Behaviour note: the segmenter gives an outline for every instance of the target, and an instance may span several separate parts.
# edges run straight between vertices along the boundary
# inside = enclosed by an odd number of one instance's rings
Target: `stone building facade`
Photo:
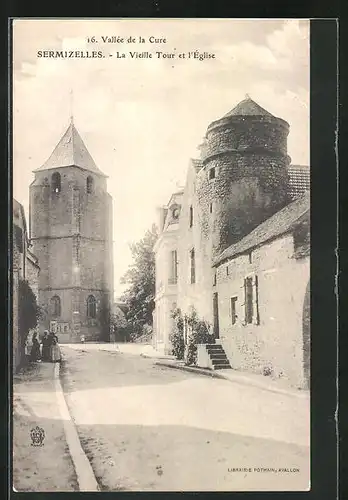
[[[82,334],[88,340],[109,339],[109,318],[111,302],[113,298],[112,223],[112,200],[107,191],[106,177],[98,168],[88,151],[73,122],[72,122],[45,164],[35,171],[35,178],[30,187],[30,234],[34,253],[38,257],[41,269],[39,285],[39,302],[45,313],[40,329],[50,329],[57,332],[60,342],[78,342]]]
[[[218,296],[219,338],[232,367],[239,370],[250,371],[283,378],[298,387],[309,387],[309,359],[310,355],[309,310],[308,306],[310,269],[309,242],[309,227],[310,207],[309,196],[305,194],[270,218],[241,240],[224,251],[213,263],[217,275],[213,292]]]
[[[172,313],[177,306],[178,284],[178,256],[177,251],[179,244],[178,237],[178,233],[183,191],[178,191],[171,196],[167,207],[164,207],[159,210],[159,222],[160,234],[154,246],[155,255],[156,277],[155,309],[153,321],[153,338],[159,351],[169,354],[170,350],[169,333],[172,327]]]
[[[13,261],[12,274],[12,312],[12,340],[13,366],[14,370],[18,369],[23,360],[24,352],[24,345],[21,340],[19,329],[19,285],[21,280],[26,280],[30,286],[38,301],[38,294],[39,274],[40,270],[38,260],[34,254],[30,249],[30,244],[24,208],[15,198],[13,201]]]
[[[194,307],[199,317],[209,324],[217,342],[222,343],[220,336],[220,325],[224,325],[217,286],[218,273],[214,263],[223,252],[244,238],[280,212],[307,189],[307,184],[298,181],[295,170],[290,176],[291,162],[287,152],[288,123],[272,115],[247,96],[244,100],[223,117],[210,124],[200,148],[200,159],[190,160],[185,187],[181,196],[180,210],[172,243],[165,249],[162,242],[167,240],[168,229],[164,223],[156,249],[156,331],[153,344],[164,346],[165,351],[170,352],[170,322],[168,318],[169,306],[160,310],[160,283],[166,283],[167,279],[164,274],[163,261],[170,259],[170,254],[175,248],[177,255],[177,282],[175,293],[170,299],[186,316]],[[251,364],[239,363],[238,369],[251,369]],[[170,204],[163,208],[163,213],[170,218]],[[291,382],[296,384],[300,379],[290,374]],[[227,355],[232,352],[226,347]],[[296,181],[296,195],[293,195]]]

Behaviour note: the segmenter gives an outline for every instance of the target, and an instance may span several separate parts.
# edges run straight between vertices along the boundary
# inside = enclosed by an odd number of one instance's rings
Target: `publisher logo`
[[[30,435],[32,442],[31,446],[43,446],[43,442],[45,438],[45,433],[43,429],[41,427],[37,426],[35,428],[31,429],[30,434]]]

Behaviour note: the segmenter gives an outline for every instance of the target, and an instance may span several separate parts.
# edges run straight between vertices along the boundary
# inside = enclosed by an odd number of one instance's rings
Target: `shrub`
[[[263,371],[262,372],[264,376],[272,376],[273,374],[273,369],[271,365],[267,365],[263,367]]]
[[[19,300],[18,307],[19,321],[18,325],[19,335],[21,346],[23,349],[27,338],[29,331],[37,326],[37,322],[40,315],[40,310],[37,305],[36,298],[29,284],[26,280],[19,280]]]
[[[197,362],[197,345],[202,344],[213,343],[214,341],[213,335],[210,332],[210,325],[205,321],[199,319],[197,314],[195,310],[193,309],[190,315],[186,316],[185,318],[190,332],[188,336],[187,345],[185,351],[185,363],[188,365],[195,365]]]
[[[179,360],[185,359],[184,358],[185,345],[184,340],[184,321],[180,309],[177,308],[172,312],[173,324],[172,330],[170,335],[170,339],[172,347],[172,354]]]

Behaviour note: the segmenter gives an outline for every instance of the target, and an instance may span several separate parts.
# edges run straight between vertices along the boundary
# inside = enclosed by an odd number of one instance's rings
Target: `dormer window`
[[[52,191],[55,193],[60,193],[61,189],[61,177],[59,173],[58,172],[54,172],[52,176]]]
[[[173,209],[172,212],[172,216],[174,220],[176,220],[180,217],[179,216],[180,211],[178,207],[177,207]]]
[[[88,194],[92,194],[93,192],[93,178],[90,176],[88,176],[86,182],[86,186],[87,192]]]

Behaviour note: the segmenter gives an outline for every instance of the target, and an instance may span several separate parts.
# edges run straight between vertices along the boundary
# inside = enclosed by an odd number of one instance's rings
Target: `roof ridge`
[[[297,222],[310,210],[310,193],[307,191],[300,197],[285,206],[274,214],[258,225],[251,231],[239,240],[229,246],[213,260],[213,266],[219,265],[224,261],[228,259],[244,253],[253,248],[265,243],[270,240],[283,234],[289,230]],[[272,226],[277,220],[280,225]],[[291,216],[289,221],[286,216]],[[294,212],[292,218],[291,215],[292,211]],[[265,230],[265,234],[261,233]],[[254,237],[256,239],[252,241]]]
[[[224,115],[224,117],[235,116],[251,115],[258,116],[269,116],[274,117],[274,115],[269,112],[255,101],[248,95],[233,107],[228,113]],[[261,113],[256,113],[255,110],[259,111]]]
[[[71,136],[72,144],[72,151],[74,165],[76,163],[75,152],[74,141],[75,129],[76,131],[74,124],[72,120],[70,126],[72,130]]]

